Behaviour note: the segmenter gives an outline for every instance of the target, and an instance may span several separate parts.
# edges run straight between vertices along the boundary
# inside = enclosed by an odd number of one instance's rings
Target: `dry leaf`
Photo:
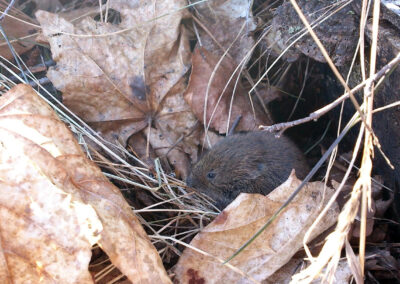
[[[36,24],[31,18],[17,9],[12,9],[7,12],[12,16],[16,17],[21,20],[17,20],[6,15],[1,22],[2,27],[4,30],[8,38],[16,53],[20,55],[29,50],[35,45],[34,37],[33,35],[37,33],[37,28],[22,22],[23,21]],[[0,40],[0,54],[4,57],[9,60],[13,59],[13,56],[3,35]],[[0,10],[4,11],[8,5],[7,3],[3,2],[0,5]]]
[[[287,263],[283,266],[267,279],[261,282],[264,284],[273,284],[277,283],[282,284],[286,284],[290,283],[291,278],[293,274],[297,271],[301,269],[302,265],[304,265],[304,260],[301,258],[296,258],[294,257]]]
[[[384,190],[382,186],[383,182],[382,177],[378,176],[374,176],[372,184],[372,191],[371,210],[367,210],[366,235],[367,237],[371,235],[374,231],[375,219],[378,217],[382,217],[393,201],[394,195],[388,191],[389,199],[385,199],[388,197],[382,193]],[[333,167],[330,173],[331,181],[334,188],[338,188],[339,184],[342,180],[344,176],[346,168],[337,161],[335,161],[335,167]],[[348,197],[352,189],[356,179],[352,174],[346,182],[343,187],[339,195],[337,200],[341,208],[348,199]],[[356,238],[360,238],[360,209],[359,209],[351,231],[351,235]]]
[[[150,124],[156,124],[173,145],[176,141],[176,137],[187,136],[196,120],[182,97],[185,84],[182,78],[190,68],[190,52],[187,35],[181,27],[182,9],[186,4],[185,0],[165,1],[144,1],[134,2],[126,0],[110,1],[110,7],[121,14],[121,23],[117,25],[95,21],[91,18],[86,18],[74,25],[57,15],[38,10],[36,15],[43,28],[43,32],[50,44],[54,60],[58,63],[54,68],[50,68],[47,75],[56,87],[63,92],[63,102],[72,110],[98,131],[103,137],[112,142],[118,139],[124,144],[131,135],[140,131]],[[192,155],[197,149],[196,138],[183,140],[181,156]],[[165,130],[164,124],[181,124],[171,131]],[[88,35],[86,36],[72,36],[68,34]]]
[[[156,152],[160,156],[166,156],[174,167],[178,169],[183,169],[183,172],[179,172],[178,174],[186,178],[188,175],[188,171],[190,167],[190,164],[188,160],[180,155],[179,146],[174,146],[170,144],[160,131],[156,129],[152,128],[145,130],[146,135],[148,135],[150,140],[153,142],[152,145]],[[148,132],[150,131],[150,135]]]
[[[257,129],[260,124],[271,125],[264,113],[263,113],[256,108],[255,118],[247,92],[242,89],[239,83],[235,92],[230,119],[229,114],[231,101],[236,81],[236,76],[234,76],[223,94],[222,92],[230,77],[233,73],[235,66],[228,58],[225,58],[217,70],[209,88],[208,96],[206,99],[207,88],[212,74],[219,58],[202,48],[196,49],[192,57],[192,72],[190,78],[189,85],[184,95],[186,101],[191,107],[193,112],[199,120],[207,125],[211,119],[210,127],[221,133],[226,133],[229,127],[238,116],[242,117],[236,131],[249,131]],[[207,99],[206,120],[204,122],[204,104]],[[223,97],[220,99],[221,93]]]
[[[371,249],[371,251],[366,257],[365,269],[368,271],[383,271],[390,272],[386,274],[393,276],[394,279],[400,277],[400,265],[398,261],[397,257],[394,252],[392,252],[390,247],[386,247],[382,249],[376,247]]]
[[[291,282],[291,278],[296,272],[301,270],[302,267],[305,267],[305,263],[304,259],[292,258],[290,261],[266,280],[261,283],[266,284],[273,284],[277,283],[282,284],[287,284]],[[344,284],[347,283],[352,283],[352,273],[346,259],[344,260],[340,260],[336,269],[334,278],[336,283]],[[322,282],[321,277],[311,282],[313,284],[318,284]]]
[[[199,140],[198,133],[196,131],[197,121],[186,102],[184,103],[183,93],[186,87],[184,80],[180,80],[171,90],[169,95],[168,93],[163,101],[162,106],[158,113],[158,118],[155,122],[156,127],[170,145],[169,147],[175,146],[174,147],[180,157],[177,159],[186,160],[185,163],[190,163],[186,156],[181,153],[187,153],[192,161],[197,161],[197,156]],[[150,139],[151,144],[155,149],[158,145],[158,138],[154,139],[156,140]],[[176,145],[175,145],[177,141],[181,141]],[[174,164],[171,159],[170,160],[171,164]]]
[[[117,188],[106,179],[96,165],[87,159],[69,130],[58,118],[50,107],[38,97],[29,85],[18,85],[0,98],[0,138],[1,146],[0,154],[2,167],[0,171],[0,213],[2,221],[0,225],[0,234],[2,242],[0,253],[3,265],[0,266],[0,279],[4,281],[43,283],[91,283],[92,279],[88,272],[92,244],[96,243],[105,251],[114,265],[134,283],[170,283],[158,254],[137,219]]]
[[[322,182],[313,182],[307,184],[299,194],[266,230],[250,245],[229,263],[261,282],[288,262],[291,258],[303,245],[303,238],[305,233],[316,218],[322,208],[321,200],[323,195],[322,191],[324,186]],[[301,182],[292,174],[288,180],[267,196],[256,194],[241,194],[209,225],[205,228],[192,240],[191,245],[221,259],[227,259],[256,232],[287,199],[293,191]],[[182,283],[191,283],[193,275],[207,283],[249,283],[251,282],[212,258],[203,255],[187,248],[180,258],[176,268],[177,279]],[[335,223],[338,215],[338,208],[335,203],[313,232],[312,237],[317,236]],[[324,204],[335,191],[327,187]]]
[[[379,232],[375,232],[375,220],[378,218],[382,218],[392,203],[394,199],[394,193],[391,191],[383,188],[383,180],[381,176],[373,176],[371,192],[372,197],[371,202],[371,210],[367,210],[366,232],[365,234],[368,238],[371,234]],[[352,229],[352,236],[358,238],[360,237],[360,226],[361,228],[360,219],[361,219],[360,214],[361,209],[358,210],[357,218],[354,222]],[[386,194],[382,193],[385,192]]]
[[[221,56],[230,46],[229,54],[236,64],[240,63],[242,60],[245,65],[251,54],[251,49],[254,45],[252,34],[256,27],[256,24],[252,14],[251,2],[246,0],[224,1],[226,0],[214,0],[199,4],[195,6],[196,15],[201,23],[199,30],[200,37],[202,46],[216,55]],[[203,28],[203,25],[207,30],[206,32]],[[243,60],[247,55],[247,60]]]

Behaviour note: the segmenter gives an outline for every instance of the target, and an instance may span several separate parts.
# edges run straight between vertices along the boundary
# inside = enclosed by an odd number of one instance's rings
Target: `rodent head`
[[[187,180],[187,184],[195,189],[195,190],[208,196],[214,200],[216,206],[220,209],[224,208],[239,195],[239,192],[268,194],[288,178],[292,169],[295,168],[297,176],[301,178],[305,176],[308,171],[308,167],[303,155],[291,141],[284,136],[277,140],[272,133],[253,132],[243,135],[233,135],[226,138],[219,142],[194,165]]]
[[[220,209],[222,209],[228,205],[239,193],[232,188],[232,179],[227,180],[228,175],[226,170],[225,160],[220,160],[213,156],[213,152],[209,152],[197,163],[193,167],[191,172],[187,179],[187,184],[195,189],[199,192],[205,194],[215,201],[215,205]]]
[[[187,184],[195,189],[199,192],[208,196],[214,200],[216,206],[220,209],[224,208],[242,192],[261,193],[262,189],[265,185],[263,182],[264,176],[268,174],[268,169],[269,165],[265,161],[265,146],[262,144],[262,153],[260,153],[257,143],[252,143],[246,142],[240,137],[236,135],[234,137],[226,138],[221,142],[216,145],[197,162],[193,167],[190,174],[187,179]]]

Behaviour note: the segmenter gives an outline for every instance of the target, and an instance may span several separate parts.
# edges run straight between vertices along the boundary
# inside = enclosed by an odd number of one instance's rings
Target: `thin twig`
[[[260,126],[261,129],[271,132],[275,132],[312,121],[316,120],[334,108],[338,105],[343,101],[349,98],[349,92],[346,92],[340,97],[331,103],[316,111],[312,113],[307,117],[290,122],[280,123],[274,125],[268,126]],[[367,84],[371,82],[375,82],[385,75],[400,62],[400,51],[395,58],[382,68],[377,73],[366,80],[359,84],[351,90],[352,93],[356,92],[360,90]]]
[[[295,0],[289,0],[303,23],[319,48],[322,54],[333,72],[347,92],[353,104],[360,115],[363,122],[372,134],[373,132],[371,126],[366,123],[365,116],[352,92],[342,76],[334,64],[325,48],[313,30],[308,21]]]

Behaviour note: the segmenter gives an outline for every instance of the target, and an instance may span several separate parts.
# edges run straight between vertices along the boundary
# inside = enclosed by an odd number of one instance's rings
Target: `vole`
[[[267,194],[285,181],[289,176],[294,167],[297,177],[303,178],[307,175],[309,168],[304,155],[290,139],[284,136],[276,139],[274,134],[263,132],[251,132],[246,134],[236,134],[225,138],[219,142],[194,165],[186,181],[187,185],[204,194],[212,198],[215,202],[216,207],[222,210],[238,196],[242,192]]]

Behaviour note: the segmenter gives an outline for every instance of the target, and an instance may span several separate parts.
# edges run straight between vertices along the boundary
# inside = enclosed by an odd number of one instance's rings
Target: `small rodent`
[[[193,166],[190,174],[187,179],[187,185],[212,198],[215,202],[216,207],[222,210],[238,196],[242,192],[267,194],[285,181],[289,176],[294,167],[297,177],[304,178],[310,170],[303,154],[289,138],[283,136],[279,138],[275,138],[274,134],[263,132],[251,132],[246,134],[236,134],[225,138],[218,143],[208,152]]]

